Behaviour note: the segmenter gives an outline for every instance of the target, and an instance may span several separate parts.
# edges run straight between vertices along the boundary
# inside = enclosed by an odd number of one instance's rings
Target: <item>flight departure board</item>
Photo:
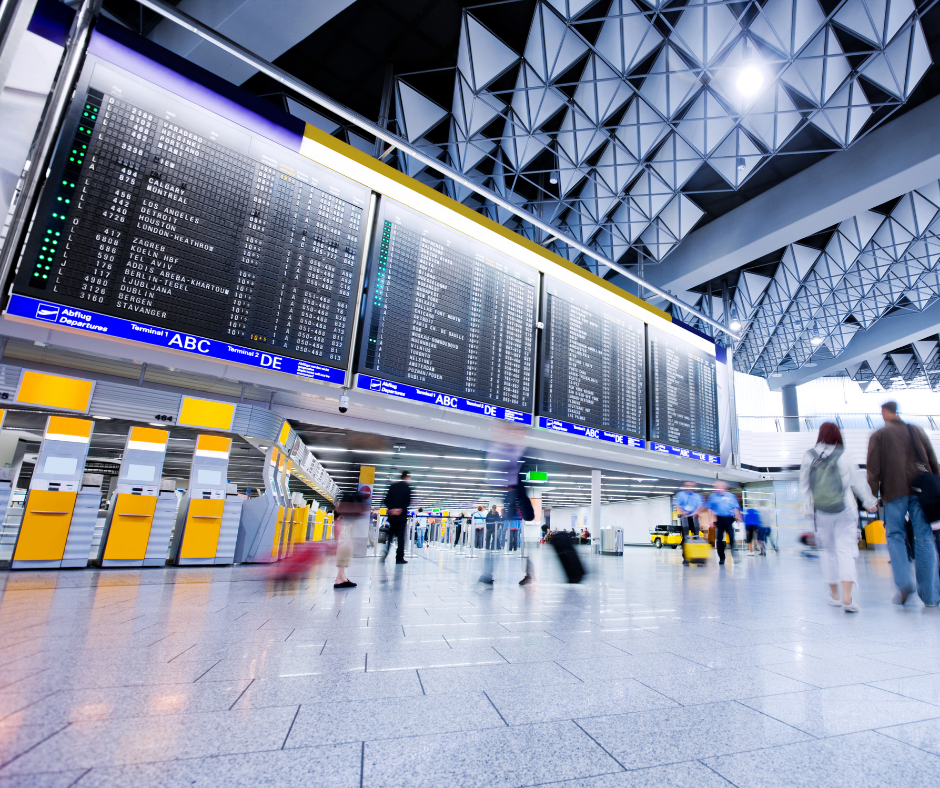
[[[402,383],[416,383],[439,392],[457,394],[524,411],[532,411],[534,340],[539,272],[396,202],[382,198],[376,230],[360,363],[362,371]]]
[[[14,288],[19,294],[232,343],[342,368],[348,364],[362,260],[360,252],[368,190],[237,123],[90,55],[68,116]],[[259,117],[242,109],[240,120]]]
[[[544,281],[544,299],[540,393],[540,415],[643,438],[646,431],[645,385],[645,337],[643,321],[547,275]]]
[[[690,449],[717,455],[719,451],[716,362],[714,354],[686,342],[660,329],[650,326],[648,330],[650,361],[650,440],[681,448]]]

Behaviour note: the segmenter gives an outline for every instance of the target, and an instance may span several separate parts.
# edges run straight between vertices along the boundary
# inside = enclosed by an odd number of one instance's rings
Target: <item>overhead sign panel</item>
[[[428,217],[390,200],[383,199],[377,224],[359,369],[369,375],[431,389],[437,392],[530,413],[532,408],[535,327],[539,272]]]
[[[712,462],[719,451],[716,363],[713,345],[703,342],[693,343],[685,341],[672,333],[650,326],[648,330],[650,362],[650,432],[651,448],[656,451]]]
[[[551,422],[555,431],[561,429],[558,425],[571,423],[594,429],[586,433],[592,438],[609,431],[615,443],[625,436],[642,439],[646,434],[645,383],[645,326],[641,320],[595,297],[578,291],[551,277],[545,276],[544,294],[539,414],[541,427]],[[627,445],[643,445],[643,441],[627,441]]]
[[[251,130],[91,54],[77,87],[14,288],[17,293],[44,301],[50,322],[56,304],[155,327],[186,337],[191,344],[177,349],[209,355],[210,340],[248,351],[210,354],[245,364],[260,360],[263,353],[341,369],[348,364],[361,259],[363,215],[369,195],[365,187],[320,166]],[[334,375],[312,375],[330,381]]]

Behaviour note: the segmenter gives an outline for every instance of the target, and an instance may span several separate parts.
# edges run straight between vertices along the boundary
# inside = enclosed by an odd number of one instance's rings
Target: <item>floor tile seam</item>
[[[569,778],[564,780],[547,782],[532,784],[528,784],[526,788],[552,788],[552,786],[559,786],[560,788],[566,785],[573,785],[576,781],[579,783],[586,779],[592,779],[623,774],[630,771],[639,771],[637,770],[624,770],[620,771],[605,772],[587,777],[581,777]],[[656,768],[654,767],[642,767],[645,768]]]
[[[707,769],[724,781],[735,788],[738,788],[738,785],[717,771],[712,767],[709,764],[705,763],[703,759],[699,758],[694,761],[700,764]],[[726,757],[724,756],[708,756],[711,757]]]
[[[65,723],[64,725],[32,745],[28,748],[7,761],[0,763],[0,777],[7,776],[2,773],[5,769],[17,760],[27,754],[55,736],[67,729],[71,723]]]
[[[905,700],[911,700],[935,706],[940,706],[940,700],[934,701],[925,700],[900,693],[883,687],[875,686],[876,683],[891,681],[900,681],[909,678],[920,678],[923,676],[911,676],[898,679],[880,679],[875,681],[861,682],[857,686],[866,686],[878,690],[889,693]],[[923,674],[926,675],[937,675],[935,674]]]
[[[757,713],[785,726],[811,737],[814,741],[832,737],[819,736],[804,730],[793,724],[780,719],[760,709],[754,708],[736,699],[729,702],[734,703],[744,708]],[[758,749],[771,749],[772,747]],[[776,746],[784,746],[782,745],[773,745]]]
[[[303,704],[298,704],[296,710],[282,744],[279,750],[285,750],[288,740],[300,711]]]
[[[623,771],[627,771],[626,767],[602,745],[575,720],[573,719],[570,721],[580,730],[619,766]]]
[[[92,771],[93,767],[89,767],[85,769],[81,775],[69,784],[66,788],[73,788]]]
[[[930,718],[927,720],[919,720],[909,723],[902,723],[890,726],[886,726],[876,729],[869,729],[863,732],[871,732],[882,737],[907,746],[933,757],[933,759],[940,759],[938,753],[928,750],[904,740],[896,738],[885,733],[885,730],[895,727],[929,721],[937,718]]]
[[[49,693],[41,696],[31,701],[25,705],[7,714],[0,717],[0,722],[15,714],[17,714],[63,691],[61,689],[56,689]]]
[[[15,680],[7,684],[0,685],[0,692],[5,691],[17,684],[26,681],[52,669],[51,667],[47,667],[39,669],[35,672]]]

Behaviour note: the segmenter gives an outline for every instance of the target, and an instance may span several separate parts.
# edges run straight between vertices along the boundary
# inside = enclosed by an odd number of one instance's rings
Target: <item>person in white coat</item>
[[[826,421],[821,426],[815,447],[804,455],[800,473],[800,487],[807,511],[812,512],[815,520],[818,544],[822,550],[820,563],[825,582],[830,586],[830,605],[843,607],[846,612],[857,613],[859,608],[852,598],[853,585],[857,583],[856,559],[858,555],[858,511],[856,495],[861,499],[866,509],[875,512],[877,503],[860,468],[851,462],[845,452],[841,432],[836,424]],[[841,599],[838,591],[841,582]]]

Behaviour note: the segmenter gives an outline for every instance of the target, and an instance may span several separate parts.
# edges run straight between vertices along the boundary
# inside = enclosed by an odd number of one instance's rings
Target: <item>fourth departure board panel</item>
[[[427,217],[383,197],[380,209],[369,276],[370,281],[360,369],[379,377],[531,412],[533,383],[534,341],[539,272]]]
[[[553,278],[545,276],[544,327],[542,334],[542,367],[540,389],[540,415],[645,439],[646,427],[645,417],[644,322]]]
[[[677,447],[705,452],[717,455],[719,451],[719,438],[717,408],[716,358],[713,354],[651,326],[649,330],[650,376],[650,439]]]
[[[321,167],[245,127],[259,117],[206,93],[208,104],[231,109],[240,123],[206,110],[121,69],[90,56],[62,132],[52,172],[15,285],[18,293],[231,343],[343,368],[348,363],[361,258],[360,243],[369,192],[364,187]]]

